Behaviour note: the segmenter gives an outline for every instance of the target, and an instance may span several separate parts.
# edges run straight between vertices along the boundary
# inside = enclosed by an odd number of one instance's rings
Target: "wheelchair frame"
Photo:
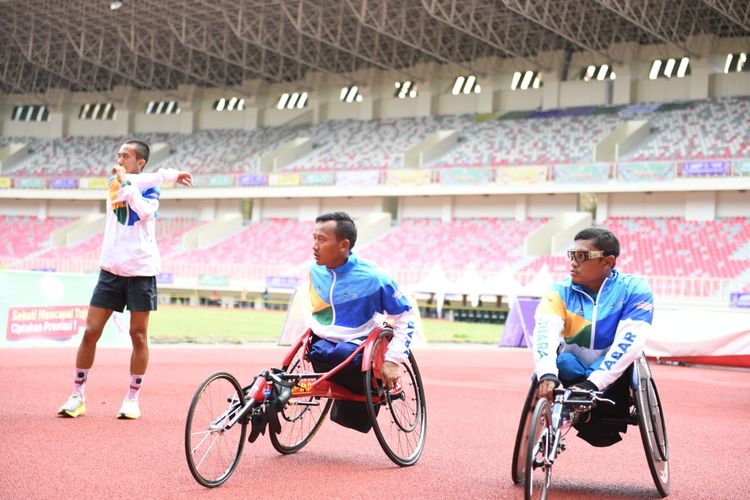
[[[671,490],[671,478],[669,470],[669,448],[666,428],[660,399],[646,357],[642,353],[629,369],[630,375],[629,402],[630,414],[624,419],[606,419],[607,422],[622,423],[629,425],[638,425],[650,471],[656,487],[662,497],[666,497]],[[542,468],[544,476],[540,490],[540,498],[546,498],[547,489],[550,484],[552,463],[557,454],[566,448],[560,440],[554,442],[555,449],[546,452],[553,460],[541,461],[529,456],[529,450],[539,449],[539,445],[547,447],[546,436],[559,436],[559,420],[554,422],[551,405],[547,400],[539,400],[535,397],[536,385],[536,378],[534,376],[525,400],[516,436],[512,461],[512,479],[515,485],[526,481],[533,476],[533,471],[529,471],[529,465]],[[526,483],[525,499],[533,498],[534,486]],[[535,442],[529,442],[530,435],[541,424],[545,428],[534,437]]]
[[[197,482],[206,487],[218,487],[229,478],[239,462],[249,423],[251,428],[248,441],[253,442],[268,428],[273,447],[282,454],[295,453],[304,447],[319,429],[335,400],[365,402],[370,421],[379,443],[388,457],[399,466],[410,466],[417,462],[424,448],[426,432],[426,407],[421,375],[412,353],[402,365],[399,384],[391,390],[386,390],[379,377],[384,355],[394,331],[388,324],[376,329],[342,362],[328,372],[315,373],[307,356],[312,336],[309,329],[299,337],[284,357],[282,369],[262,370],[249,386],[241,387],[236,378],[225,372],[212,373],[197,389],[189,407],[185,430],[185,451],[189,469]],[[365,389],[364,394],[358,394],[331,381],[331,377],[348,365],[360,353],[362,353],[361,371]]]

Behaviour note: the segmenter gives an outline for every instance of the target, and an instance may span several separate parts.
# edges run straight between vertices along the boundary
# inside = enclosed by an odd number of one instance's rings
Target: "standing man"
[[[393,323],[393,336],[386,352],[380,375],[384,385],[392,389],[398,382],[401,372],[401,364],[407,360],[415,326],[415,312],[394,280],[373,264],[360,259],[351,252],[357,240],[357,229],[351,217],[342,211],[318,215],[313,236],[313,254],[315,262],[310,271],[311,328],[315,336],[309,354],[316,371],[328,371],[347,358],[375,328],[379,328],[388,315]],[[371,426],[364,402],[335,401],[331,413],[331,419],[339,424],[367,433]],[[330,379],[356,392],[362,393],[364,389],[360,367],[361,355]]]
[[[154,173],[141,174],[148,161],[150,150],[147,144],[138,140],[126,140],[117,153],[118,166],[113,167],[106,204],[106,218],[100,262],[100,274],[90,302],[85,330],[76,358],[73,393],[57,412],[61,417],[77,417],[85,414],[85,390],[88,373],[94,362],[97,344],[106,323],[114,311],[122,312],[126,306],[130,312],[130,335],[133,349],[131,354],[129,388],[117,416],[126,419],[137,419],[141,416],[138,399],[147,366],[149,353],[147,339],[149,313],[157,308],[156,276],[160,271],[160,257],[155,238],[155,218],[159,207],[160,185],[167,182],[175,182],[190,187],[192,183],[192,174],[174,169],[161,169]]]

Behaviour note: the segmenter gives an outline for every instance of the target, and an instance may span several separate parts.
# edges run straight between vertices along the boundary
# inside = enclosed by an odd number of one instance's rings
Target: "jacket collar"
[[[349,256],[346,262],[338,267],[336,268],[328,269],[338,274],[342,274],[346,273],[350,270],[357,264],[358,260],[355,255],[355,254],[350,252]]]

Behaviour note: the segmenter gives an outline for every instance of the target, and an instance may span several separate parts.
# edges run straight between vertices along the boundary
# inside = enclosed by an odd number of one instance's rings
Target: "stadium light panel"
[[[680,62],[677,72],[677,77],[680,78],[684,77],[687,71],[687,70],[689,63],[689,58],[685,57],[683,57]]]
[[[244,110],[244,106],[245,102],[244,98],[240,98],[238,103],[237,110],[241,111]]]
[[[232,110],[234,110],[237,103],[237,97],[233,97],[231,98],[230,98],[227,105],[227,109],[231,111]]]
[[[363,100],[363,96],[360,94],[359,93],[356,97],[356,101],[358,102],[362,102]]]
[[[739,54],[738,62],[737,67],[737,72],[743,71],[745,63],[746,63],[747,57],[746,52],[745,54],[744,52]]]
[[[533,73],[532,71],[526,71],[521,82],[521,89],[524,90],[528,89],[529,85],[532,83]]]
[[[476,77],[473,75],[469,75],[466,79],[465,83],[463,86],[463,93],[465,94],[469,94],[472,90],[476,82]]]
[[[534,77],[534,79],[532,84],[532,88],[536,89],[540,88],[541,84],[541,80],[538,74]]]
[[[83,119],[87,118],[87,116],[90,106],[91,105],[87,103],[82,106],[80,111],[79,114],[79,119]]]
[[[652,64],[651,71],[650,69],[649,79],[653,80],[657,78],[658,77],[660,68],[662,63],[661,60],[655,60]]]
[[[220,98],[217,103],[215,108],[217,111],[221,111],[223,110],[225,106],[225,102],[226,102],[224,98]]]
[[[728,74],[732,65],[732,61],[734,57],[734,54],[729,53],[727,56],[724,69],[724,74]]]
[[[513,77],[511,84],[511,90],[516,90],[518,87],[519,82],[521,78],[521,72],[515,71]]]
[[[462,88],[465,81],[465,78],[462,76],[458,76],[454,82],[454,84],[452,90],[452,94],[454,95],[458,95],[461,91]]]
[[[604,80],[607,74],[607,72],[609,68],[607,64],[605,64],[601,66],[600,65],[596,78],[600,81]]]
[[[91,114],[91,118],[96,119],[100,118],[100,114],[99,113],[101,109],[101,105],[100,103],[96,103]]]
[[[289,95],[288,93],[283,93],[280,98],[277,104],[277,110],[281,110],[285,108],[290,96]]]
[[[584,77],[584,81],[590,81],[594,76],[596,72],[596,67],[593,65],[589,65],[586,70]]]
[[[25,121],[30,121],[33,119],[34,113],[34,106],[29,106],[27,110]]]
[[[614,80],[616,79],[616,75],[614,71],[613,70],[610,74],[609,78],[610,80]]]
[[[113,0],[110,5],[110,9],[113,11],[117,10],[121,8],[123,4],[123,2],[119,0]]]
[[[305,91],[304,93],[303,91],[297,103],[297,108],[300,109],[304,108],[307,102],[308,98],[308,93]]]
[[[146,110],[146,114],[150,114],[153,112],[154,102],[155,101],[150,101],[147,105]]]
[[[418,94],[416,90],[412,89],[409,93],[409,96],[412,98],[416,98]]]
[[[165,112],[169,114],[175,112],[176,104],[177,104],[176,101],[172,100],[168,102]]]
[[[676,62],[674,58],[669,58],[666,63],[664,70],[664,74],[667,78],[671,78],[672,74],[673,76],[673,71],[676,64]]]

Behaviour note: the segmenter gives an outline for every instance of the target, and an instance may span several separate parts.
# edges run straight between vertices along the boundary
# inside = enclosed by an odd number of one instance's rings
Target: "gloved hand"
[[[545,398],[551,401],[553,397],[553,389],[561,384],[560,380],[553,374],[544,374],[541,378],[537,385],[537,398]]]
[[[573,386],[573,387],[589,391],[597,391],[599,390],[597,386],[592,382],[590,380],[586,380],[578,383]]]

